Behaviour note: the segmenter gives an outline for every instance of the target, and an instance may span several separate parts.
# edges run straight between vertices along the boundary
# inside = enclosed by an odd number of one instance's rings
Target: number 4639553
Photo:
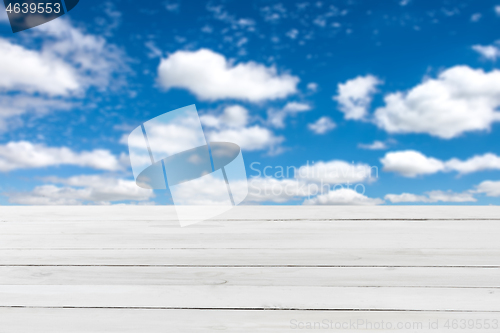
[[[34,3],[15,3],[13,6],[11,2],[7,7],[6,10],[10,15],[12,12],[17,13],[29,14],[28,13],[34,14],[35,13],[43,14],[42,13],[52,14],[50,13],[59,14],[61,11],[61,3],[47,3],[43,4],[38,2],[38,5]]]

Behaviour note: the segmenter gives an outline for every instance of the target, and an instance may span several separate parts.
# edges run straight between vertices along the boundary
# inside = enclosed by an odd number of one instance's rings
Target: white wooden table
[[[447,332],[500,332],[500,207],[334,207],[300,207],[240,206],[214,220],[182,228],[175,222],[172,207],[128,206],[88,207],[1,207],[0,212],[0,333],[13,332],[272,332],[364,331]]]

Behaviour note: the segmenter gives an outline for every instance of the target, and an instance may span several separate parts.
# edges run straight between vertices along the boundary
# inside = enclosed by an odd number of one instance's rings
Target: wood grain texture
[[[153,333],[178,332],[182,333],[227,332],[253,332],[274,333],[297,332],[395,332],[463,332],[467,333],[488,332],[497,332],[498,329],[486,329],[468,328],[467,324],[471,320],[474,324],[487,322],[492,328],[495,320],[500,323],[500,314],[488,312],[443,312],[361,311],[291,311],[287,310],[271,311],[250,310],[246,311],[224,310],[176,310],[154,309],[70,309],[18,308],[0,308],[0,321],[5,332],[14,333],[34,332],[43,333],[65,333],[69,332],[80,333],[96,332],[119,333]],[[445,325],[462,325],[464,320],[466,325],[464,329],[447,329]],[[394,329],[380,329],[381,325],[390,326]],[[315,328],[309,329],[305,328],[308,323]],[[323,329],[317,329],[318,325],[323,325]],[[403,329],[396,329],[400,325]]]
[[[496,268],[407,267],[357,267],[338,267],[334,268],[324,267],[124,267],[102,266],[74,267],[24,267],[0,267],[0,285],[77,285],[81,286],[104,285],[114,286],[127,285],[152,286],[258,286],[331,287],[392,287],[427,288],[500,288],[500,269]]]
[[[264,221],[210,221],[183,228],[174,223],[132,221],[127,223],[100,221],[62,222],[53,223],[49,222],[25,224],[21,222],[5,222],[0,224],[0,249],[116,249],[237,249],[354,249],[358,248],[381,249],[479,249],[500,250],[500,220],[426,221],[409,221],[405,220],[387,221],[314,221],[282,221],[278,222]]]
[[[33,266],[41,265],[66,266],[178,266],[257,267],[274,267],[278,266],[295,267],[397,267],[405,266],[418,267],[500,267],[500,249],[485,250],[481,249],[413,249],[406,248],[392,249],[353,248],[347,249],[309,249],[305,248],[291,249],[253,249],[249,248],[237,249],[90,249],[65,248],[61,249],[33,249],[26,249],[0,250],[0,265]]]
[[[321,322],[332,318],[339,322],[357,319],[398,323],[421,322],[422,328],[401,329],[411,332],[444,331],[445,320],[500,320],[500,207],[255,207],[241,206],[212,220],[182,228],[176,222],[173,207],[126,207],[1,207],[0,215],[0,332],[208,332],[224,330],[234,332],[297,332],[290,322]],[[364,327],[335,330],[355,332],[370,330]],[[439,330],[429,327],[430,321],[441,321]],[[459,331],[474,332],[479,328],[474,326]],[[318,330],[299,329],[308,333]]]

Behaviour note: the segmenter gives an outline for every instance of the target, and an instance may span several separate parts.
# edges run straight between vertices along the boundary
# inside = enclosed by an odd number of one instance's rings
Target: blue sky
[[[420,0],[354,1],[160,1],[141,3],[123,0],[93,4],[83,1],[67,15],[38,27],[13,35],[4,12],[0,16],[0,204],[171,204],[170,192],[144,190],[135,185],[128,158],[127,135],[141,123],[168,111],[196,103],[207,138],[240,144],[251,184],[247,204],[498,204],[500,197],[500,73],[497,61],[500,57],[500,1],[424,1]],[[323,181],[331,190],[317,193],[290,186],[288,192],[281,191],[289,184],[318,185]],[[312,171],[311,175],[277,175],[280,166]],[[267,165],[273,172],[267,178],[256,174]],[[345,170],[356,170],[356,175],[347,176]],[[276,188],[275,194],[260,190]],[[359,185],[356,192],[346,185]],[[313,177],[315,171],[325,176]]]

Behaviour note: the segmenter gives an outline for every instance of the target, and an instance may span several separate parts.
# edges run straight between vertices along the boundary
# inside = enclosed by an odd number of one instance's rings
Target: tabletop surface
[[[93,206],[67,207],[1,207],[0,212],[0,333],[9,332],[305,332],[331,331],[340,332],[392,331],[423,332],[500,332],[500,207],[490,206],[380,206],[376,207],[312,206],[240,206],[216,218],[182,228],[176,220],[174,208],[169,206]]]

